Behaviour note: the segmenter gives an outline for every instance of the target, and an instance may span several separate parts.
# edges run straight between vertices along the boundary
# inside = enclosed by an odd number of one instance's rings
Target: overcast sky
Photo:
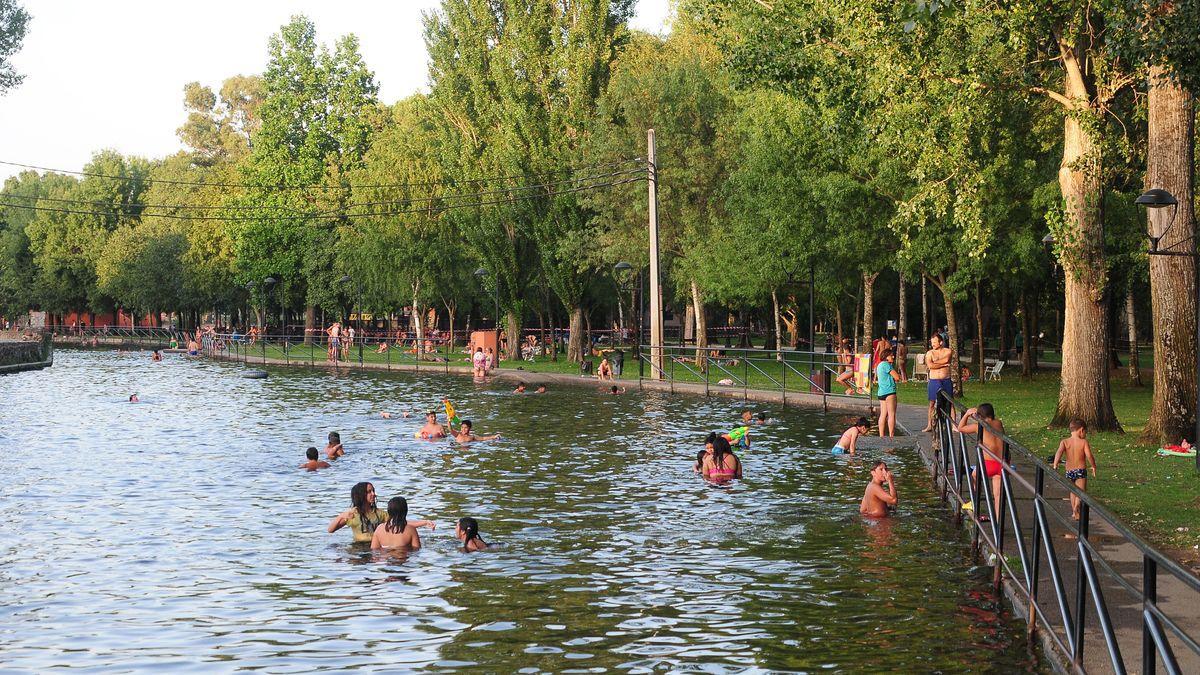
[[[216,88],[228,75],[261,73],[267,58],[267,39],[294,14],[305,14],[315,23],[321,42],[330,43],[340,34],[357,34],[366,63],[375,72],[382,102],[393,102],[427,85],[426,53],[421,33],[420,11],[438,6],[438,0],[236,0],[108,0],[21,0],[32,19],[23,47],[12,62],[25,77],[23,84],[0,97],[0,160],[79,171],[96,150],[111,148],[125,154],[160,157],[182,148],[175,133],[185,117],[182,101],[183,85],[196,80]],[[645,30],[665,32],[669,0],[639,0],[635,27]],[[0,181],[21,169],[0,165]]]

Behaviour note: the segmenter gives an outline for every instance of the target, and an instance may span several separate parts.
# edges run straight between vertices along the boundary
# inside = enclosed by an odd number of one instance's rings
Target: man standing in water
[[[871,481],[868,485],[860,505],[860,513],[865,516],[875,518],[887,517],[889,510],[895,508],[898,500],[895,479],[884,461],[876,461],[871,470]]]
[[[950,349],[945,347],[940,335],[934,334],[930,339],[931,349],[925,353],[925,361],[928,371],[927,397],[929,402],[927,427],[921,431],[928,432],[933,431],[933,422],[940,392],[944,392],[949,397],[953,395],[953,383],[951,377],[951,367],[952,353]]]

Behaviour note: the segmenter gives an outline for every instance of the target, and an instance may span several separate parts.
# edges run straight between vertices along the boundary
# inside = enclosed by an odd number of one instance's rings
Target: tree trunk
[[[999,320],[999,359],[1008,361],[1009,357],[1009,336],[1008,332],[1009,324],[1009,295],[1007,287],[1002,287],[1000,291],[1001,295],[1000,299]]]
[[[519,343],[522,326],[520,316],[513,312],[507,313],[507,348],[503,358],[512,361],[519,360],[520,356],[519,349]],[[498,368],[501,355],[497,353],[497,361],[496,365]]]
[[[960,336],[952,297],[946,292],[942,283],[938,281],[937,286],[942,293],[948,334],[951,357],[950,368],[955,397],[963,397],[964,387],[961,375],[961,368],[959,356],[960,342]]]
[[[869,351],[873,333],[874,317],[873,307],[874,295],[874,285],[879,273],[868,274],[863,272],[863,313],[862,336],[862,353]]]
[[[1031,378],[1034,372],[1033,355],[1033,324],[1032,309],[1028,300],[1028,294],[1027,290],[1022,290],[1020,296],[1021,330],[1023,338],[1021,348],[1021,360],[1022,370],[1021,374],[1023,378]]]
[[[859,287],[856,292],[854,314],[852,318],[853,328],[854,333],[852,343],[857,353],[860,343],[860,332],[861,324],[859,319],[861,315],[862,295],[862,284],[860,279]]]
[[[708,346],[707,331],[707,324],[702,297],[697,282],[693,279],[690,283],[693,307],[695,315],[695,327],[696,365],[702,370],[706,369],[706,354],[704,348]]]
[[[1101,148],[1086,118],[1099,113],[1093,109],[1069,111],[1064,117],[1064,150],[1059,172],[1059,182],[1064,202],[1064,230],[1058,238],[1058,253],[1065,275],[1065,309],[1062,351],[1061,382],[1057,408],[1051,425],[1063,426],[1073,419],[1081,419],[1093,430],[1121,430],[1112,404],[1109,380],[1106,283],[1102,203],[1104,190],[1101,172]],[[1067,77],[1069,98],[1077,101],[1087,96],[1087,90],[1073,91],[1075,78]]]
[[[1125,310],[1129,344],[1129,376],[1131,385],[1139,387],[1143,386],[1140,375],[1140,360],[1135,309],[1134,304],[1133,282],[1128,285],[1125,301]]]
[[[930,338],[929,307],[927,293],[927,280],[922,274],[921,281],[921,295],[922,317],[922,338],[927,344]]]
[[[582,307],[576,307],[568,309],[569,321],[569,336],[567,354],[568,362],[581,363],[586,356],[584,352],[586,335]]]
[[[311,345],[313,341],[314,335],[316,328],[316,307],[313,305],[307,305],[305,309],[305,318],[304,345]]]
[[[685,343],[689,340],[694,342],[695,336],[695,309],[693,304],[689,302],[685,307],[684,326],[681,332],[681,342]]]
[[[985,347],[983,311],[981,297],[981,285],[978,281],[976,284],[974,297],[976,326],[975,327],[976,338],[975,343],[975,363],[976,373],[979,378],[979,383],[983,384],[985,380],[984,376],[985,366]]]
[[[415,281],[412,286],[412,319],[414,332],[416,336],[416,359],[420,360],[421,356],[424,351],[424,323],[422,315],[422,309],[419,304],[420,281]]]
[[[1197,296],[1195,258],[1151,255],[1149,259],[1152,310],[1154,375],[1152,408],[1142,438],[1163,443],[1176,443],[1184,436],[1191,437],[1196,417],[1197,358],[1195,305]],[[1194,196],[1194,102],[1191,94],[1164,78],[1161,68],[1152,68],[1148,102],[1149,125],[1146,187],[1167,189],[1178,201],[1178,207],[1148,209],[1151,236],[1162,238],[1158,246],[1161,251],[1179,245],[1174,251],[1195,251],[1195,242],[1187,243],[1195,233]]]
[[[898,325],[898,336],[901,341],[907,338],[907,293],[905,279],[902,272],[899,276],[899,304]]]
[[[774,328],[776,336],[777,360],[781,362],[784,360],[782,352],[780,336],[781,334],[781,316],[779,303],[776,289],[772,289],[773,312]]]
[[[443,303],[447,310],[449,335],[447,351],[447,360],[453,360],[455,345],[455,330],[456,304],[452,302]]]
[[[839,341],[845,337],[843,316],[839,302],[835,308],[835,317]]]

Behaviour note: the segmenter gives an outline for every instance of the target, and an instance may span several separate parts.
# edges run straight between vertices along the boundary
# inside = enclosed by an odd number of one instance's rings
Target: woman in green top
[[[345,526],[350,526],[354,542],[370,543],[377,528],[388,520],[388,512],[376,507],[376,493],[373,484],[366,482],[359,482],[352,487],[351,492],[352,507],[334,518],[329,524],[328,532],[332,533]],[[424,527],[432,530],[436,528],[436,522],[427,520],[409,522],[412,527]]]
[[[879,425],[879,437],[895,438],[895,421],[897,406],[897,390],[896,379],[899,374],[894,365],[895,353],[891,348],[885,348],[881,354],[881,359],[876,369],[877,393],[880,402]]]
[[[350,526],[355,542],[362,542],[369,543],[372,539],[376,527],[387,520],[387,512],[376,507],[376,494],[374,486],[368,482],[359,482],[352,487],[351,492],[352,507],[334,518],[329,524],[328,532],[332,533],[345,526]]]

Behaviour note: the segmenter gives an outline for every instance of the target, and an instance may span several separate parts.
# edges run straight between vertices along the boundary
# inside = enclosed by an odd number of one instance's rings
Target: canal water
[[[633,670],[775,671],[1012,672],[1039,668],[1025,649],[1020,627],[989,592],[987,569],[972,566],[913,449],[884,454],[879,439],[869,439],[864,460],[885,457],[894,469],[902,500],[898,517],[872,524],[856,514],[870,466],[828,454],[845,423],[838,416],[770,408],[776,423],[753,429],[753,447],[742,454],[746,478],[727,490],[706,486],[690,469],[707,431],[730,429],[740,408],[735,401],[635,392],[613,397],[592,388],[553,387],[546,395],[513,395],[510,383],[428,374],[416,376],[277,369],[265,380],[242,379],[243,366],[172,356],[154,364],[147,354],[59,350],[53,369],[0,378],[0,442],[6,450],[0,487],[0,668],[44,672],[63,665],[103,671],[476,670],[502,672]],[[439,527],[422,531],[423,549],[408,555],[378,555],[351,543],[348,530],[326,533],[330,518],[349,507],[350,486],[372,480],[382,508],[390,496],[406,496],[412,519],[431,518]],[[445,395],[484,433],[502,433],[502,439],[463,447],[414,439],[421,418],[385,420],[378,413],[438,409]],[[349,453],[326,471],[297,471],[306,446],[323,446],[328,431],[339,431]],[[462,554],[453,535],[455,518],[477,517],[485,538],[501,545],[485,553]]]

